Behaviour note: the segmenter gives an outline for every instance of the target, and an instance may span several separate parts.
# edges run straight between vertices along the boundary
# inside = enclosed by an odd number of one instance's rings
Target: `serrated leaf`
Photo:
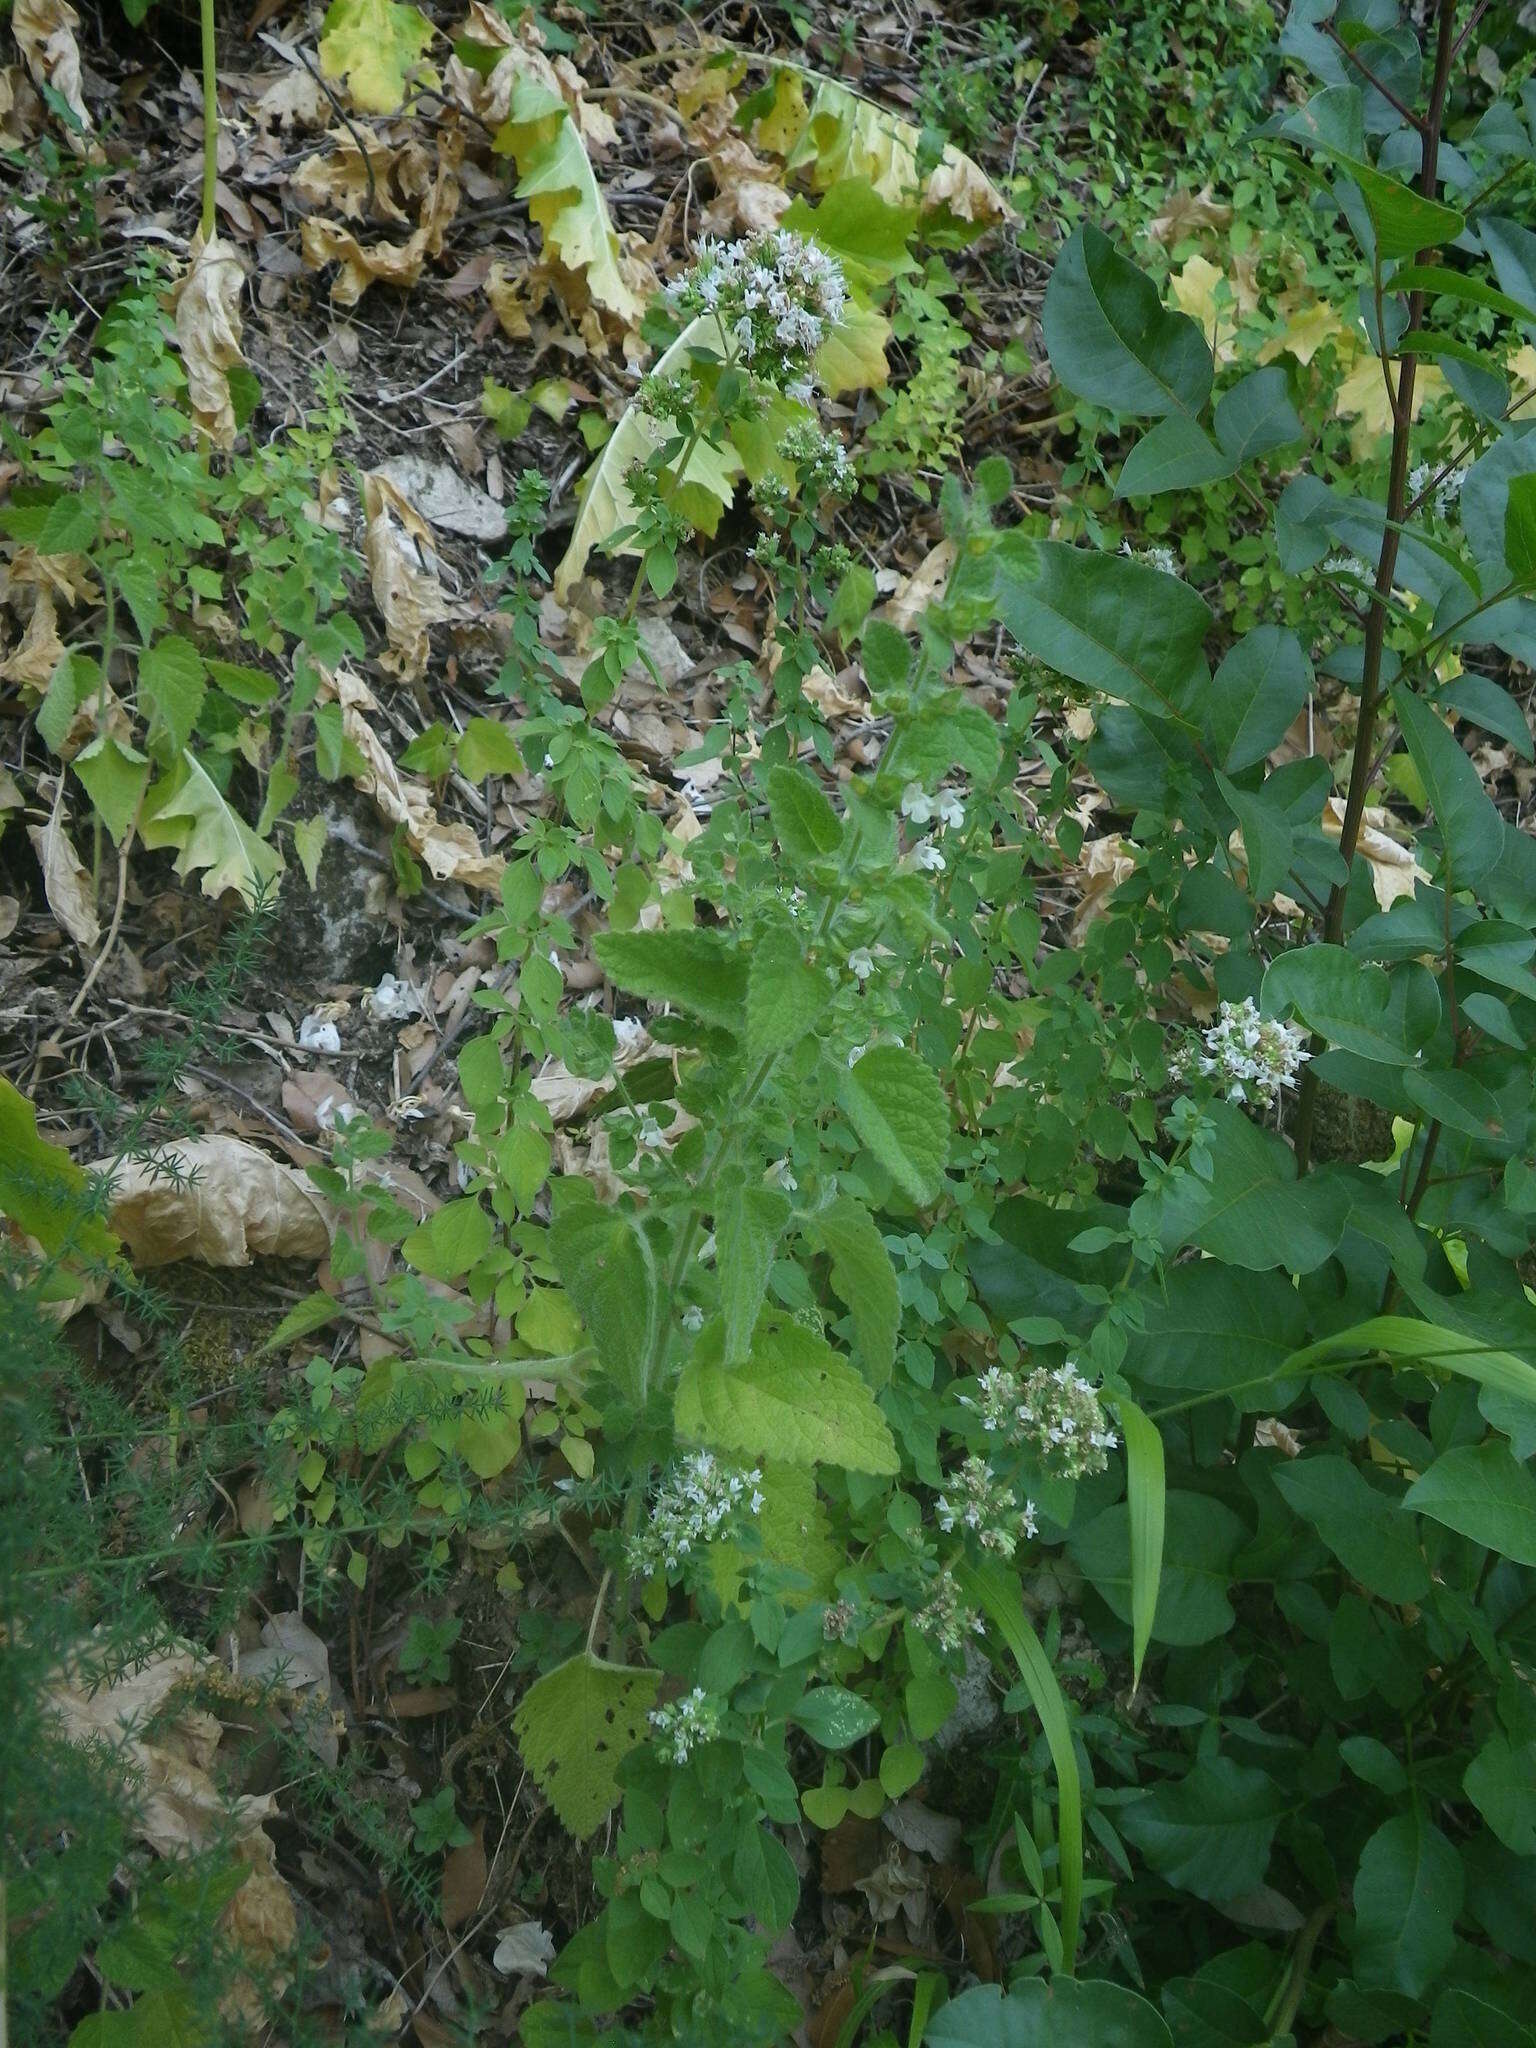
[[[594,952],[606,975],[616,986],[652,1002],[684,1009],[721,1029],[737,1033],[743,1028],[743,1010],[747,987],[747,966],[721,935],[697,928],[674,931],[603,933],[594,941]]]
[[[769,812],[773,830],[786,856],[805,864],[836,852],[842,843],[842,825],[827,798],[812,777],[798,769],[780,766],[771,770],[768,779]]]
[[[148,758],[109,734],[102,734],[75,756],[71,767],[86,790],[97,813],[108,828],[116,845],[121,846],[139,811],[150,774]]]
[[[387,114],[397,112],[404,100],[407,76],[428,48],[434,33],[431,22],[414,6],[398,4],[398,0],[333,0],[324,20],[319,50],[321,69],[332,79],[345,78],[353,104],[365,113]]]
[[[0,1075],[0,1212],[52,1255],[66,1249],[94,1258],[110,1257],[119,1242],[105,1224],[91,1213],[91,1181],[63,1149],[38,1134],[35,1107]]]
[[[824,970],[812,967],[805,959],[801,945],[793,931],[779,929],[768,932],[754,949],[748,968],[746,999],[746,1050],[754,1062],[791,1048],[816,1026],[831,1000],[832,984]]]
[[[806,1236],[814,1248],[829,1255],[831,1286],[849,1310],[854,1328],[854,1340],[867,1378],[876,1389],[886,1384],[892,1372],[901,1310],[895,1271],[876,1223],[862,1204],[845,1194],[807,1223]]]
[[[790,1465],[834,1464],[848,1470],[891,1476],[899,1470],[899,1458],[888,1426],[867,1385],[852,1366],[816,1334],[797,1323],[766,1318],[759,1324],[748,1360],[733,1368],[720,1362],[721,1334],[717,1329],[713,1343],[701,1338],[679,1381],[674,1405],[677,1432],[686,1439],[753,1458],[771,1456]]]
[[[148,792],[141,816],[140,834],[147,848],[176,848],[175,871],[182,876],[203,870],[202,893],[215,898],[232,888],[249,904],[282,873],[282,857],[238,817],[194,755],[185,751],[169,774]]]
[[[581,1840],[592,1834],[618,1800],[617,1769],[624,1757],[648,1737],[647,1714],[656,1699],[661,1673],[612,1664],[583,1651],[540,1678],[525,1695],[513,1717],[513,1729],[526,1764],[568,1831]]]
[[[891,1045],[871,1047],[839,1080],[837,1101],[872,1154],[914,1203],[925,1204],[936,1200],[943,1186],[950,1132],[949,1108],[940,1081],[917,1055],[904,1047]]]
[[[642,1398],[655,1338],[658,1297],[657,1275],[649,1242],[636,1219],[620,1209],[581,1199],[559,1210],[550,1229],[549,1247],[562,1285],[578,1311],[600,1360],[615,1382],[634,1398]]]
[[[165,636],[140,653],[137,678],[140,700],[149,712],[149,745],[164,736],[171,759],[180,754],[189,743],[206,690],[204,667],[200,653],[190,640],[175,634]]]
[[[722,1195],[715,1217],[716,1262],[724,1336],[724,1362],[728,1365],[747,1355],[766,1293],[775,1248],[789,1214],[789,1198],[777,1189],[736,1185]]]

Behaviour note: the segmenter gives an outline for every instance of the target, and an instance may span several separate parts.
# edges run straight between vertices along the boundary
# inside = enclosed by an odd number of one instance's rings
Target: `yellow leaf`
[[[835,397],[846,392],[881,387],[889,380],[885,346],[890,334],[890,325],[880,313],[850,300],[839,325],[831,332],[815,357],[816,374],[829,396]]]
[[[248,903],[283,870],[281,857],[236,814],[192,753],[183,751],[170,773],[147,794],[139,829],[145,845],[152,849],[175,848],[175,871],[182,876],[202,870],[202,892],[213,899],[233,888]]]
[[[1256,300],[1251,288],[1241,277],[1230,280],[1222,270],[1197,253],[1169,279],[1171,293],[1180,310],[1200,324],[1219,364],[1228,362],[1236,356],[1235,339],[1239,317],[1256,309]]]
[[[433,26],[415,7],[399,4],[399,0],[333,0],[324,21],[319,50],[321,68],[330,79],[345,77],[353,104],[363,112],[386,114],[398,111],[404,101],[407,76],[422,57],[434,34]]]
[[[1527,342],[1510,358],[1506,366],[1514,393],[1527,392],[1527,396],[1513,408],[1509,416],[1513,419],[1536,417],[1536,347]]]
[[[1285,324],[1281,332],[1265,343],[1259,354],[1260,363],[1268,363],[1283,353],[1291,353],[1305,366],[1323,345],[1345,334],[1343,325],[1331,307],[1322,301],[1314,299],[1299,301],[1289,296],[1281,302],[1280,310],[1285,313]]]
[[[1392,432],[1392,412],[1381,360],[1362,343],[1356,344],[1360,353],[1335,394],[1335,411],[1342,417],[1354,420],[1349,436],[1351,451],[1358,461],[1370,458],[1380,440]],[[1427,402],[1443,394],[1448,389],[1443,375],[1435,364],[1419,363],[1415,384],[1413,412],[1416,418]]]

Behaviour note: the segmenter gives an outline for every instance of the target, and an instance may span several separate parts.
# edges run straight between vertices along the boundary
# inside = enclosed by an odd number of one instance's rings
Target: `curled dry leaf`
[[[543,1978],[556,1953],[556,1945],[547,1930],[537,1920],[498,1930],[497,1943],[492,1959],[493,1968],[505,1975]]]
[[[36,587],[32,609],[21,640],[0,665],[0,678],[39,690],[45,690],[65,650],[57,629],[57,614],[53,593],[45,583]]]
[[[28,826],[28,835],[41,867],[46,900],[59,925],[84,951],[94,950],[101,935],[92,880],[69,839],[61,782],[47,826]]]
[[[922,615],[943,593],[955,563],[957,549],[954,540],[945,539],[932,548],[914,572],[902,581],[876,615],[904,633],[915,630]]]
[[[776,228],[792,198],[772,168],[760,159],[742,137],[732,135],[721,141],[706,159],[716,182],[716,195],[705,212],[703,226],[710,233],[727,237]]]
[[[219,447],[232,447],[236,427],[227,373],[245,360],[241,348],[241,300],[244,284],[244,270],[234,246],[216,235],[205,243],[199,231],[191,245],[189,269],[176,290],[174,302],[177,338],[186,372],[195,422]]]
[[[1085,843],[1076,873],[1081,892],[1073,933],[1075,943],[1082,936],[1094,920],[1106,910],[1113,895],[1135,870],[1135,859],[1120,834],[1111,834]]]
[[[1278,1418],[1271,1416],[1260,1420],[1255,1426],[1254,1443],[1257,1448],[1274,1448],[1282,1452],[1285,1457],[1293,1460],[1301,1455],[1302,1442],[1293,1430]]]
[[[366,767],[353,779],[387,819],[403,827],[409,843],[438,881],[453,881],[472,888],[497,889],[505,864],[499,856],[485,854],[466,824],[445,824],[438,816],[426,784],[402,774],[364,714],[378,705],[362,680],[344,670],[322,680],[321,695],[341,703],[343,735],[355,745]]]
[[[856,677],[851,670],[840,676],[834,676],[822,665],[815,663],[802,679],[800,687],[802,695],[814,704],[828,721],[866,716],[869,708],[867,698],[860,692]]]
[[[297,197],[317,210],[336,211],[348,219],[373,218],[404,226],[410,218],[391,191],[392,176],[406,152],[395,150],[368,132],[359,131],[363,148],[345,128],[330,132],[326,149],[304,158],[293,175],[290,188]]]
[[[328,1206],[301,1171],[272,1159],[249,1142],[224,1133],[174,1142],[165,1155],[176,1167],[179,1185],[146,1162],[131,1161],[114,1175],[110,1220],[137,1267],[151,1267],[190,1257],[213,1267],[244,1267],[257,1255],[319,1260],[330,1249],[331,1221]]]
[[[428,627],[446,617],[447,607],[438,579],[432,531],[400,490],[379,471],[364,476],[365,554],[374,598],[384,622],[391,650],[383,664],[405,678],[424,674],[430,650]]]
[[[333,303],[340,306],[354,305],[375,281],[408,288],[417,282],[427,259],[442,255],[446,233],[458,209],[461,192],[458,174],[463,154],[463,138],[449,130],[441,139],[436,173],[423,199],[416,229],[403,244],[380,243],[364,248],[350,231],[332,221],[315,218],[306,219],[301,230],[301,253],[306,264],[317,269],[333,262],[341,266],[330,290]]]
[[[1426,871],[1417,863],[1412,848],[1389,836],[1398,823],[1384,808],[1366,807],[1356,851],[1368,863],[1378,907],[1385,912],[1399,899],[1413,896],[1417,882],[1429,879]],[[1320,826],[1325,835],[1335,840],[1341,839],[1345,808],[1340,798],[1331,795],[1326,801]]]
[[[82,97],[80,56],[75,34],[80,18],[68,0],[14,0],[11,17],[13,30],[28,71],[38,88],[52,90],[66,103],[84,131],[91,130],[93,123]],[[80,155],[85,147],[77,132],[67,131],[69,145]]]
[[[1233,211],[1230,205],[1215,201],[1209,183],[1197,195],[1177,187],[1170,195],[1162,212],[1155,217],[1147,231],[1150,238],[1168,247],[1188,236],[1209,232],[1221,233],[1231,226]]]

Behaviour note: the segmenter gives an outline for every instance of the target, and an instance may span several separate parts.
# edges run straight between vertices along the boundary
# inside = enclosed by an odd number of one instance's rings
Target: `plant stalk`
[[[218,121],[215,20],[213,0],[200,0],[201,50],[204,131],[203,148],[203,178],[200,235],[205,248],[214,237],[216,230],[216,205]]]

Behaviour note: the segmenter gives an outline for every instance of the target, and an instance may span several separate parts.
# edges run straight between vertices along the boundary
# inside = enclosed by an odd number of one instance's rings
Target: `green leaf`
[[[1484,789],[1477,769],[1432,709],[1399,685],[1392,690],[1393,705],[1407,747],[1439,829],[1449,871],[1447,886],[1469,887],[1495,867],[1504,849],[1503,821]]]
[[[1366,1843],[1352,1887],[1355,1916],[1353,1943],[1355,1974],[1360,1984],[1392,1987],[1420,1998],[1451,1958],[1455,1948],[1454,1921],[1461,1908],[1464,1886],[1461,1859],[1450,1842],[1416,1804],[1412,1811],[1387,1820]]]
[[[691,1012],[706,1023],[734,1033],[742,1029],[748,967],[723,935],[699,929],[646,932],[604,932],[594,942],[594,953],[613,985],[656,1004],[667,1004]]]
[[[1465,216],[1456,209],[1429,198],[1373,168],[1369,164],[1331,148],[1325,151],[1361,190],[1376,236],[1377,253],[1383,261],[1415,257],[1421,250],[1457,240],[1465,228]]]
[[[487,777],[515,776],[522,773],[525,765],[521,751],[507,726],[492,717],[478,716],[468,719],[457,744],[457,762],[462,773],[471,781],[477,783]]]
[[[1405,264],[1394,272],[1387,285],[1392,293],[1422,291],[1428,303],[1444,297],[1485,307],[1520,323],[1529,324],[1536,313],[1536,308],[1494,288],[1482,279],[1440,264]]]
[[[172,760],[188,746],[206,691],[204,665],[195,644],[180,635],[168,635],[141,652],[138,665],[138,692],[150,715],[149,746],[163,736]]]
[[[1223,774],[1216,777],[1222,796],[1236,817],[1241,833],[1250,893],[1260,904],[1272,899],[1289,877],[1295,851],[1294,832],[1286,810],[1270,790],[1245,791],[1238,788]]]
[[[1190,725],[1187,707],[1207,676],[1200,648],[1213,616],[1202,598],[1183,581],[1127,557],[1030,537],[1013,530],[1001,537],[993,551],[997,613],[1019,644],[1064,675],[1155,718]]]
[[[835,1751],[845,1749],[879,1725],[880,1711],[864,1698],[839,1684],[832,1683],[811,1687],[793,1710],[789,1718],[803,1729],[823,1748]]]
[[[1479,1444],[1455,1446],[1443,1453],[1413,1482],[1403,1505],[1522,1565],[1536,1565],[1536,1480],[1502,1443],[1492,1439]]]
[[[1453,1989],[1443,1993],[1436,2002],[1429,2039],[1430,2048],[1536,2048],[1536,2035],[1502,2010],[1463,1990]]]
[[[1274,1272],[1248,1273],[1210,1259],[1176,1266],[1137,1296],[1142,1328],[1131,1331],[1124,1369],[1134,1381],[1158,1387],[1225,1392],[1247,1411],[1273,1406],[1270,1388],[1306,1331],[1306,1312],[1295,1289],[1286,1278]]]
[[[150,766],[146,757],[109,734],[101,734],[75,756],[71,766],[90,797],[94,809],[106,825],[116,845],[120,847],[136,819],[149,781]]]
[[[712,1344],[702,1335],[677,1384],[674,1419],[680,1436],[750,1458],[772,1457],[790,1465],[832,1464],[853,1471],[893,1476],[901,1465],[890,1430],[867,1385],[854,1368],[819,1336],[798,1323],[766,1317],[759,1323],[748,1360],[729,1368],[720,1359],[722,1331]]]
[[[755,1062],[791,1048],[816,1027],[830,1003],[834,987],[826,972],[807,963],[801,942],[793,931],[777,927],[766,933],[753,950],[747,974],[745,1040],[748,1057]]]
[[[1353,1463],[1343,1456],[1319,1455],[1278,1463],[1272,1469],[1273,1484],[1292,1510],[1312,1525],[1354,1579],[1382,1598],[1402,1603],[1420,1600],[1429,1590],[1429,1576],[1412,1523],[1400,1513],[1400,1504],[1370,1484]]]
[[[1131,1577],[1131,1613],[1133,1632],[1133,1692],[1137,1689],[1159,1599],[1164,1550],[1166,1511],[1166,1481],[1163,1442],[1157,1427],[1134,1402],[1122,1398],[1116,1408],[1126,1448]]]
[[[1281,1266],[1297,1274],[1314,1271],[1336,1249],[1348,1220],[1351,1199],[1343,1184],[1317,1171],[1298,1181],[1294,1154],[1283,1140],[1253,1124],[1236,1106],[1216,1100],[1204,1112],[1214,1127],[1212,1176],[1208,1182],[1189,1172],[1173,1181],[1161,1201],[1160,1232],[1168,1252],[1191,1240],[1222,1262],[1255,1271]]]
[[[949,1109],[940,1081],[918,1055],[899,1045],[872,1046],[839,1080],[837,1100],[864,1144],[907,1196],[920,1206],[937,1200],[943,1185],[950,1133]]]
[[[1504,542],[1505,559],[1513,577],[1526,584],[1536,580],[1536,474],[1528,473],[1511,478],[1505,519]]]
[[[1163,1546],[1158,1577],[1158,1598],[1147,1632],[1151,1640],[1190,1648],[1217,1639],[1233,1626],[1235,1615],[1230,1599],[1232,1562],[1248,1533],[1240,1519],[1224,1504],[1176,1489],[1165,1496]],[[1083,1576],[1117,1616],[1135,1627],[1137,1586],[1132,1553],[1132,1510],[1127,1502],[1107,1507],[1069,1533],[1068,1550]]]
[[[1192,489],[1229,476],[1237,466],[1237,460],[1228,456],[1196,422],[1180,413],[1158,421],[1138,443],[1122,467],[1114,492],[1117,500],[1154,495],[1165,491]]]
[[[842,823],[813,777],[797,769],[780,766],[771,770],[768,777],[769,814],[774,832],[786,856],[802,865],[837,852],[842,842]]]
[[[0,1075],[0,1211],[52,1256],[67,1251],[91,1259],[109,1259],[118,1249],[118,1239],[92,1210],[92,1180],[63,1149],[39,1136],[34,1106]]]
[[[397,4],[397,0],[333,0],[324,19],[319,51],[321,69],[332,79],[346,77],[353,103],[363,113],[390,114],[398,111],[403,102],[407,75],[429,47],[434,31],[431,23],[415,6]]]
[[[848,1309],[853,1323],[855,1345],[869,1383],[877,1389],[887,1383],[893,1369],[901,1309],[897,1278],[878,1226],[862,1204],[844,1194],[809,1220],[804,1228],[810,1245],[829,1256],[832,1288]]]
[[[279,693],[278,679],[265,671],[204,656],[203,664],[209,678],[218,689],[237,702],[258,709],[273,701]]]
[[[1301,439],[1302,424],[1290,400],[1286,373],[1276,364],[1253,371],[1220,396],[1214,409],[1213,423],[1216,441],[1233,466]]]
[[[404,1239],[400,1248],[406,1260],[426,1276],[445,1282],[461,1279],[488,1253],[495,1235],[495,1222],[474,1197],[464,1197],[443,1204]]]
[[[1463,1787],[1490,1829],[1513,1853],[1528,1858],[1536,1855],[1536,1742],[1513,1743],[1498,1731],[1486,1740],[1464,1773]]]
[[[618,1799],[617,1768],[625,1756],[648,1737],[646,1715],[654,1703],[660,1683],[659,1672],[609,1663],[584,1651],[537,1680],[522,1699],[512,1721],[524,1761],[567,1830],[581,1840],[593,1833]]]
[[[1284,628],[1268,625],[1255,628],[1234,644],[1217,668],[1206,700],[1205,727],[1212,755],[1228,776],[1235,775],[1263,760],[1280,742],[1313,688],[1313,669],[1295,634]]]
[[[294,1340],[328,1324],[346,1313],[344,1305],[331,1295],[318,1290],[304,1297],[289,1310],[277,1327],[261,1346],[259,1355],[281,1348]]]
[[[917,268],[909,247],[917,225],[917,207],[893,204],[876,192],[867,178],[847,177],[832,185],[814,208],[805,197],[796,197],[780,222],[781,228],[808,237],[843,264],[845,271],[865,288],[889,283],[892,278]]]
[[[621,1209],[581,1198],[558,1208],[550,1230],[549,1247],[562,1285],[580,1315],[599,1358],[615,1383],[634,1399],[643,1401],[648,1369],[655,1342],[659,1287],[650,1244],[636,1218]]]
[[[787,1196],[773,1188],[736,1186],[725,1191],[715,1215],[716,1262],[724,1331],[724,1363],[730,1365],[747,1355],[763,1303],[775,1249],[791,1208]]]
[[[1063,1971],[1069,1978],[1075,1969],[1083,1886],[1083,1825],[1081,1783],[1068,1713],[1055,1673],[1036,1632],[1025,1615],[1016,1578],[991,1558],[980,1563],[966,1562],[955,1568],[962,1589],[997,1630],[1017,1664],[1045,1734],[1057,1781],[1058,1799],[1057,1821]]]
[[[1182,1779],[1161,1781],[1146,1797],[1121,1810],[1120,1829],[1167,1882],[1202,1899],[1218,1903],[1257,1890],[1264,1880],[1276,1827],[1288,1808],[1283,1792],[1265,1773],[1219,1755],[1200,1762]]]
[[[169,773],[147,793],[141,815],[140,832],[146,848],[176,848],[175,872],[182,876],[203,869],[202,892],[213,899],[232,888],[249,904],[282,873],[281,856],[236,815],[194,754],[186,751]]]
[[[1172,2048],[1173,2038],[1165,2021],[1151,2003],[1126,1987],[1101,1979],[1081,1981],[1058,1973],[1048,1982],[1026,1978],[1005,1995],[998,1984],[975,1985],[949,2001],[935,2014],[922,2038],[926,2048]]]
[[[1536,1404],[1536,1369],[1518,1356],[1489,1344],[1482,1338],[1405,1316],[1380,1316],[1331,1335],[1289,1355],[1282,1369],[1284,1377],[1309,1373],[1328,1363],[1367,1358],[1378,1352],[1391,1359],[1457,1374],[1479,1384]]]
[[[1422,978],[1411,971],[1392,973],[1359,959],[1340,945],[1314,944],[1280,955],[1267,969],[1262,986],[1262,1006],[1269,1015],[1291,1010],[1331,1044],[1381,1064],[1410,1067],[1438,1021],[1438,1002],[1425,1002]]]
[[[1199,414],[1209,394],[1213,375],[1212,355],[1198,324],[1188,316],[1163,309],[1153,283],[1116,250],[1103,234],[1091,226],[1075,231],[1058,256],[1046,294],[1042,316],[1044,337],[1053,372],[1069,391],[1118,412],[1153,417]]]
[[[316,885],[320,862],[330,835],[329,823],[325,812],[315,812],[309,818],[295,822],[291,829],[294,848],[309,887],[312,891]]]

